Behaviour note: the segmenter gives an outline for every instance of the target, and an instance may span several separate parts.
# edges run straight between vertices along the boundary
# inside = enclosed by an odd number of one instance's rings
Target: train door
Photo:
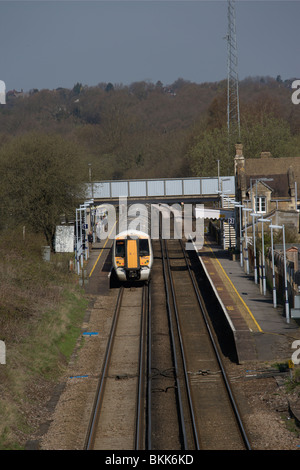
[[[126,252],[127,258],[127,268],[130,269],[138,269],[139,267],[138,247],[137,240],[135,239],[128,239],[127,242]]]

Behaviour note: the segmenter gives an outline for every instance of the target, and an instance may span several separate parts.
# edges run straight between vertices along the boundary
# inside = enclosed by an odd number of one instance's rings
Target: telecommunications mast
[[[234,144],[240,141],[240,120],[239,101],[238,78],[237,63],[238,65],[237,45],[236,36],[235,13],[235,0],[228,0],[228,22],[227,45],[227,112],[228,140],[229,144]]]

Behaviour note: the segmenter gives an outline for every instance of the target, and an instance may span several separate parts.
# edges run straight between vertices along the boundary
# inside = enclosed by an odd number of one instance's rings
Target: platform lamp
[[[256,223],[255,219],[256,217],[260,217],[260,214],[254,213],[253,212],[250,214],[252,217],[252,222],[253,240],[254,259],[254,276],[255,284],[259,283],[258,282],[257,264],[256,249]]]
[[[215,160],[217,161],[218,175],[218,191],[220,191],[220,160]]]
[[[273,274],[273,296],[274,308],[276,308],[276,286],[275,289],[275,297],[274,296],[274,286],[275,282],[274,265],[273,244],[273,236],[272,229],[282,229],[283,236],[283,240],[284,262],[284,279],[285,301],[285,310],[287,323],[291,322],[290,321],[289,308],[288,296],[287,279],[286,255],[285,242],[285,226],[275,225],[270,224],[269,226],[271,229],[272,252]],[[274,297],[275,301],[274,303]]]
[[[272,271],[273,289],[273,305],[275,309],[277,306],[276,286],[275,273],[274,254],[273,235],[273,229],[278,228],[278,229],[282,227],[270,224],[269,227],[270,229],[271,227],[271,245],[272,263]]]
[[[269,222],[271,222],[271,219],[265,219],[261,218],[257,220],[262,223],[262,262],[263,280],[263,294],[266,295],[266,278],[265,265],[265,261],[264,244],[264,223]]]
[[[248,249],[248,245],[247,228],[247,217],[245,217],[245,252],[246,270],[247,274],[249,274],[249,262]],[[243,207],[242,210],[247,213],[248,212],[252,212],[252,210],[251,208]]]
[[[88,163],[89,171],[89,180],[91,188],[91,197],[94,198],[93,189],[92,174],[92,163]]]
[[[240,203],[236,203],[235,206],[237,208],[239,208],[239,216],[240,234],[240,262],[241,268],[243,265],[243,257],[242,240],[243,242],[242,233],[242,209],[244,206]]]

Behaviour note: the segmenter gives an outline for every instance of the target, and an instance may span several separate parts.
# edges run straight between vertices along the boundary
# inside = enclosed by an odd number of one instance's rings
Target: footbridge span
[[[105,202],[113,204],[117,204],[120,198],[125,197],[131,200],[143,200],[149,202],[156,202],[159,200],[166,202],[189,201],[196,203],[203,203],[219,199],[221,193],[232,197],[235,193],[235,180],[234,176],[227,176],[225,177],[202,177],[180,178],[143,179],[120,180],[92,181],[87,184],[87,191],[86,195],[88,199],[93,199],[95,203],[100,202]]]

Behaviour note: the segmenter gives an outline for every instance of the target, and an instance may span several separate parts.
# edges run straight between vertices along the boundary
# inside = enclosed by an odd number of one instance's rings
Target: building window
[[[266,197],[262,196],[260,196],[256,198],[256,212],[259,213],[266,213]]]

